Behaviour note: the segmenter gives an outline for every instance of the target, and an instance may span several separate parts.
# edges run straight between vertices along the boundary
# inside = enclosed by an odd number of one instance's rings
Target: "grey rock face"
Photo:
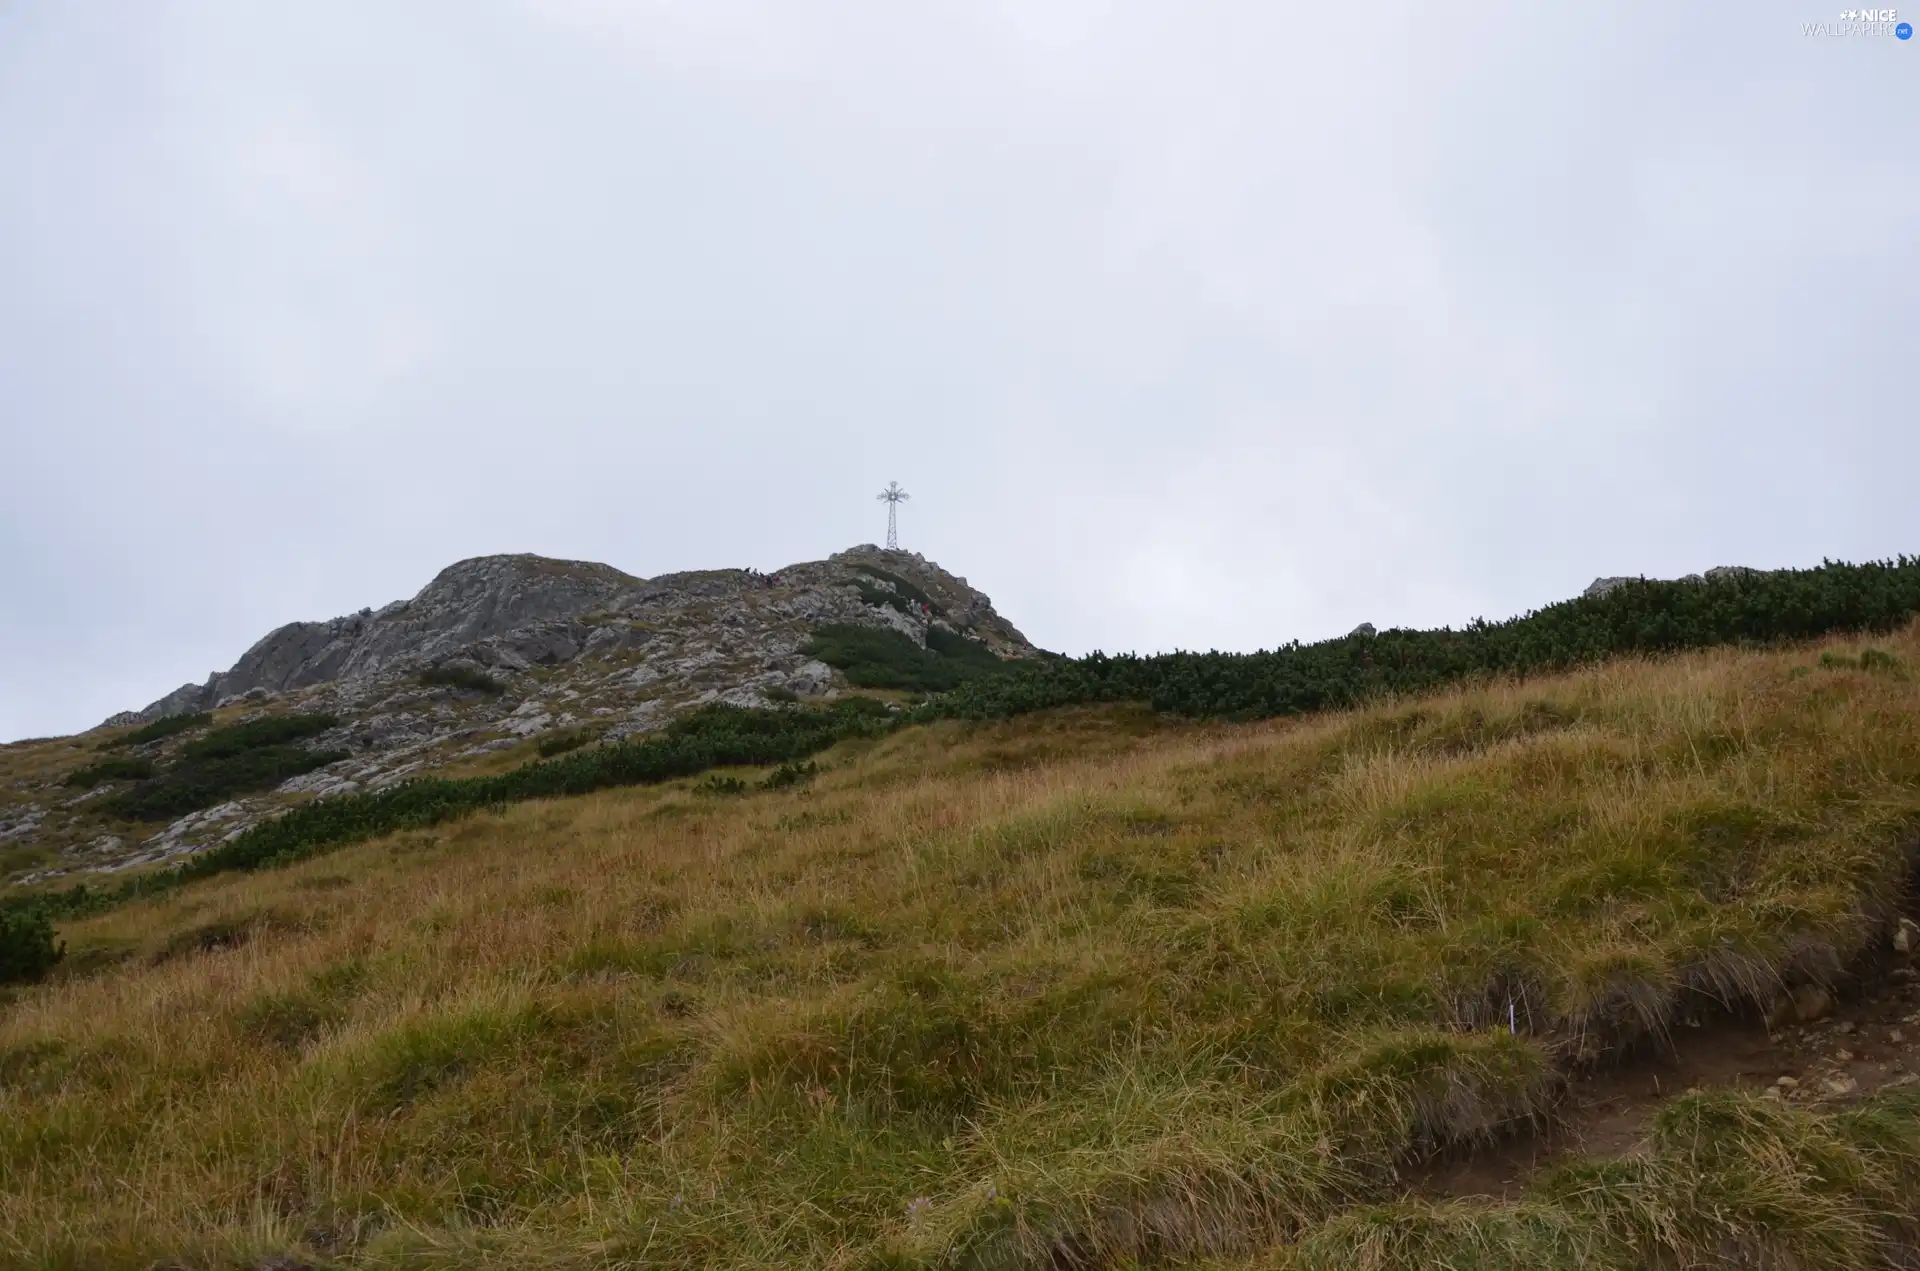
[[[473,558],[446,568],[411,600],[324,622],[295,622],[278,628],[246,651],[230,670],[213,674],[203,686],[185,685],[137,713],[141,721],[206,709],[256,690],[281,692],[346,678],[364,677],[396,664],[423,665],[468,646],[514,633],[517,638],[495,648],[476,650],[485,665],[523,666],[569,659],[578,648],[568,623],[556,629],[542,620],[573,618],[609,603],[641,582],[609,566],[522,555]]]
[[[1617,587],[1640,580],[1636,577],[1613,576],[1596,578],[1582,593],[1583,597],[1595,597],[1603,595]]]
[[[1372,623],[1363,622],[1357,626],[1349,633],[1349,637],[1371,637],[1377,634],[1376,629]]]
[[[60,840],[64,854],[53,872],[118,869],[203,851],[299,801],[381,790],[415,777],[467,770],[510,752],[534,759],[532,743],[554,732],[583,732],[590,744],[643,735],[704,704],[766,706],[782,702],[832,700],[848,687],[842,674],[804,652],[815,631],[827,624],[846,623],[891,629],[925,648],[929,630],[955,632],[1009,658],[1037,652],[982,593],[918,555],[866,546],[766,574],[744,569],[694,571],[641,579],[604,565],[523,556],[478,557],[446,568],[412,599],[326,621],[291,623],[276,629],[203,684],[185,685],[136,713],[116,715],[115,726],[224,706],[241,720],[268,713],[323,712],[338,716],[340,725],[302,744],[347,757],[123,843],[108,844],[104,832],[116,829],[85,795],[45,811],[9,812],[0,842]],[[192,743],[195,733],[143,744],[137,752],[164,767]],[[420,681],[428,667],[464,668],[476,677],[469,686]]]
[[[641,580],[605,565],[521,555],[474,558],[446,568],[413,599],[323,622],[296,622],[277,628],[203,685],[184,685],[138,712],[122,712],[111,721],[117,725],[240,703],[254,703],[328,684],[348,690],[338,705],[359,708],[362,687],[390,696],[374,686],[438,663],[509,673],[578,664],[583,658],[624,661],[633,688],[679,677],[721,686],[739,680],[738,658],[758,650],[765,670],[796,679],[791,691],[820,695],[833,683],[830,669],[796,656],[811,627],[836,621],[889,627],[924,645],[929,626],[960,630],[1002,656],[1021,657],[1034,651],[1023,635],[994,610],[988,597],[919,556],[865,545],[821,561],[798,564],[768,575],[743,570],[694,571]],[[861,589],[899,598],[878,606],[864,600]]]
[[[31,838],[40,827],[46,816],[46,810],[36,804],[29,804],[23,807],[15,809],[4,819],[0,819],[0,844]]]

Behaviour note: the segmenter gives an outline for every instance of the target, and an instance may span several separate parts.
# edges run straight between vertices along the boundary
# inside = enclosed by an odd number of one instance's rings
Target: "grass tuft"
[[[1342,1215],[1311,1233],[1290,1263],[1304,1271],[1397,1271],[1402,1268],[1549,1267],[1628,1269],[1650,1266],[1788,1266],[1815,1271],[1909,1267],[1920,1248],[1914,1213],[1920,1210],[1920,1105],[1910,1096],[1891,1096],[1849,1111],[1824,1114],[1730,1091],[1682,1096],[1662,1112],[1645,1156],[1563,1167],[1542,1180],[1518,1204],[1401,1202]]]
[[[549,758],[576,750],[590,744],[596,739],[596,735],[589,729],[578,729],[554,734],[542,739],[537,746],[538,754],[544,758]]]

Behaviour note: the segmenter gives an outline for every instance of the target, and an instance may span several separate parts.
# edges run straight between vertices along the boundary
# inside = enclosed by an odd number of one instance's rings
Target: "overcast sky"
[[[1038,644],[1065,652],[1257,647],[1377,625],[1453,625],[1564,599],[1601,574],[1677,575],[1724,563],[1782,566],[1920,552],[1920,418],[1914,388],[1920,289],[1920,39],[1803,36],[1803,23],[1838,21],[1832,3],[1374,4],[612,0],[225,3],[0,1],[0,738],[76,731],[227,665],[270,627],[408,597],[454,559],[519,550],[608,562],[637,575],[749,564],[768,569],[884,537],[883,484],[904,483],[901,542],[967,577]]]

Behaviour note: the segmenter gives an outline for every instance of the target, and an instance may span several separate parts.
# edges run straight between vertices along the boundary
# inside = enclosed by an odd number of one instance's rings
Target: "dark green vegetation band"
[[[207,711],[198,713],[163,717],[129,733],[106,744],[110,747],[136,746],[161,739],[210,724],[212,717]]]
[[[265,717],[217,729],[186,745],[174,762],[156,776],[150,762],[141,784],[107,799],[103,809],[134,820],[165,820],[209,807],[245,791],[267,788],[348,756],[344,751],[313,750],[295,743],[333,729],[339,721],[330,714],[296,714]],[[96,770],[127,761],[107,760],[93,766]],[[134,777],[130,770],[116,775]]]
[[[1417,693],[1482,677],[1564,670],[1619,655],[1665,653],[1727,645],[1765,645],[1841,632],[1891,629],[1920,612],[1920,558],[1901,557],[1892,563],[1827,564],[1817,569],[1735,576],[1700,582],[1629,581],[1599,596],[1568,600],[1497,624],[1479,620],[1462,630],[1395,630],[1249,654],[1197,653],[1046,658],[1014,675],[969,681],[926,709],[934,717],[991,719],[1069,704],[1144,700],[1158,710],[1191,716],[1252,719],[1352,706],[1381,693]]]
[[[914,605],[923,606],[937,616],[946,617],[946,610],[927,593],[900,575],[873,566],[857,565],[853,568],[860,573],[889,584],[893,589],[891,593],[856,583],[866,603],[889,605],[911,615]]]
[[[152,776],[155,769],[153,760],[143,757],[109,756],[69,775],[63,783],[70,787],[89,789],[105,782],[119,780],[143,780]]]
[[[456,689],[480,692],[489,695],[499,695],[505,691],[505,684],[477,668],[441,665],[427,669],[419,675],[418,682],[424,686],[433,687],[450,687]]]
[[[290,862],[326,849],[400,829],[427,827],[474,811],[532,799],[584,794],[608,788],[661,782],[725,766],[783,764],[803,759],[849,737],[882,733],[893,725],[893,712],[872,698],[849,698],[822,710],[755,710],[715,705],[679,718],[656,738],[575,752],[492,777],[412,780],[375,793],[348,795],[304,805],[166,871],[127,880],[117,887],[97,889],[82,885],[59,892],[0,902],[0,911],[33,908],[63,919],[80,916],[216,874]]]
[[[927,631],[925,648],[898,630],[850,624],[832,624],[819,628],[802,651],[841,671],[854,687],[935,693],[944,692],[978,677],[1004,672],[1010,667],[984,645],[954,632],[932,627]]]
[[[228,758],[253,750],[287,744],[315,736],[333,728],[340,722],[332,714],[319,713],[268,716],[216,729],[205,737],[188,744],[182,751],[183,759],[196,760]]]
[[[0,902],[0,909],[33,906],[59,917],[77,916],[219,873],[281,863],[395,830],[432,825],[480,808],[691,776],[713,767],[789,763],[819,752],[844,739],[942,718],[993,719],[1074,704],[1145,701],[1160,710],[1198,717],[1249,719],[1353,706],[1377,694],[1421,692],[1483,677],[1557,671],[1622,655],[1665,653],[1727,645],[1766,645],[1842,632],[1888,630],[1920,615],[1920,557],[1884,562],[1727,577],[1701,582],[1630,582],[1598,596],[1572,599],[1502,623],[1475,622],[1462,630],[1392,631],[1254,653],[1063,658],[1050,655],[963,683],[911,711],[892,712],[879,703],[855,697],[825,709],[712,707],[678,719],[659,737],[568,754],[495,777],[415,780],[378,793],[342,796],[298,808],[168,871],[97,891],[83,885],[60,893]]]

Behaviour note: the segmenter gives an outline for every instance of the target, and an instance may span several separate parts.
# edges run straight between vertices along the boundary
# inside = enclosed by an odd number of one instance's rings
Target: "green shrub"
[[[1898,658],[1886,651],[1875,648],[1867,648],[1860,654],[1859,665],[1863,670],[1897,674],[1901,669],[1901,664]]]
[[[1888,630],[1920,614],[1920,556],[1891,561],[1726,577],[1701,581],[1632,581],[1597,596],[1576,598],[1503,622],[1476,621],[1462,630],[1394,630],[1246,654],[1181,652],[1147,657],[1132,655],[1026,659],[1011,673],[971,679],[920,711],[915,718],[1000,718],[1046,708],[1095,702],[1142,701],[1164,711],[1190,716],[1248,719],[1347,707],[1380,694],[1426,692],[1474,678],[1554,672],[1620,655],[1660,654],[1724,645],[1766,645],[1848,631]],[[1828,655],[1823,666],[1858,665],[1842,655]]]
[[[491,675],[472,667],[443,665],[429,668],[421,673],[417,679],[421,685],[431,687],[438,686],[479,692],[490,695],[499,695],[505,691],[506,686]]]
[[[980,671],[998,671],[1006,668],[1006,662],[980,642],[954,631],[931,626],[926,633],[927,647],[940,656],[956,663],[973,666]]]
[[[945,609],[924,591],[903,577],[879,568],[863,565],[855,565],[855,570],[868,576],[891,584],[898,594],[909,600],[925,606],[937,616],[945,617]]]
[[[538,745],[538,753],[543,757],[551,757],[581,748],[594,740],[594,734],[589,730],[582,729],[553,734],[541,740]]]
[[[267,745],[217,757],[185,760],[141,785],[102,801],[103,810],[133,820],[169,820],[225,801],[238,793],[274,787],[283,781],[348,757],[348,751],[317,751],[294,745]]]
[[[917,616],[907,600],[902,596],[890,590],[876,586],[863,580],[855,580],[853,584],[860,595],[863,603],[873,607],[890,607],[903,614],[911,616]]]
[[[140,728],[131,733],[107,743],[108,748],[139,745],[155,741],[203,726],[211,722],[212,716],[206,712],[164,717]]]
[[[984,674],[996,673],[1004,663],[978,643],[949,632],[929,632],[929,648],[923,648],[900,631],[849,624],[832,624],[818,629],[802,651],[844,672],[849,682],[859,687],[929,692],[943,692]]]
[[[152,776],[155,770],[153,760],[139,757],[111,757],[77,770],[66,778],[64,784],[71,787],[89,788],[111,780],[142,780]]]
[[[864,687],[895,688],[920,688],[927,655],[912,639],[897,631],[851,624],[833,624],[818,629],[801,651],[847,673],[849,682]]]
[[[47,910],[37,905],[26,905],[0,908],[0,984],[33,982],[42,978],[64,957],[65,945],[56,943],[53,926]]]
[[[217,729],[185,747],[182,753],[183,762],[233,757],[249,750],[278,746],[326,732],[338,724],[338,718],[330,714],[293,714],[266,717]]]
[[[331,714],[318,713],[271,716],[217,729],[184,747],[178,760],[156,775],[148,763],[143,784],[106,800],[100,806],[108,813],[135,820],[167,820],[223,802],[237,793],[272,787],[287,779],[347,757],[345,750],[314,751],[291,743],[331,730],[340,722]]]
[[[694,789],[697,794],[716,796],[735,796],[745,794],[749,787],[743,779],[737,777],[714,774],[709,776],[695,785]]]
[[[790,761],[781,765],[759,784],[762,790],[775,790],[789,788],[809,781],[820,772],[817,763],[810,761],[803,764],[796,761]]]

